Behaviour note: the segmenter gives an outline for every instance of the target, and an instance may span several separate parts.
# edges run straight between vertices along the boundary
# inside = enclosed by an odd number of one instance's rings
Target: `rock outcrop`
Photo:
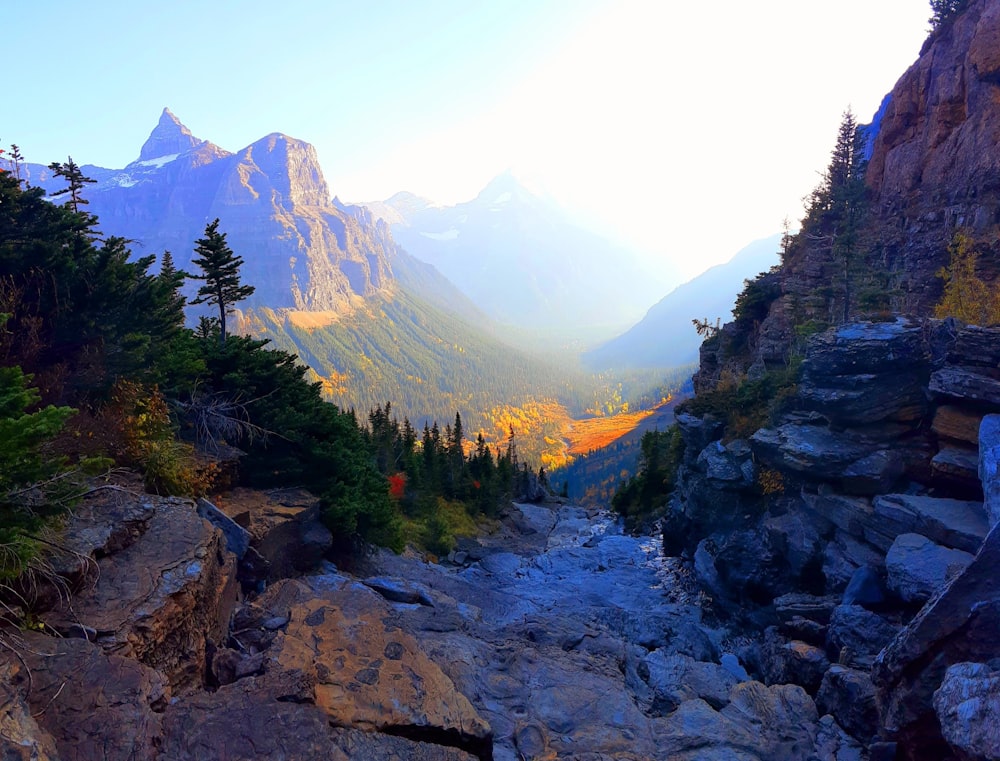
[[[711,441],[707,433],[722,434],[717,423],[681,415],[678,423],[687,447],[663,541],[689,552],[700,580],[730,614],[767,633],[748,649],[749,660],[768,681],[801,684],[861,744],[894,743],[901,759],[985,758],[995,686],[991,663],[998,655],[994,609],[998,586],[989,570],[996,562],[996,521],[987,508],[996,489],[996,413],[1000,411],[1000,394],[992,387],[1000,331],[945,321],[898,320],[893,322],[848,324],[818,336],[807,344],[801,379],[783,416],[750,437],[754,467],[779,473],[783,494],[762,495],[754,478],[725,480],[733,497],[719,499],[719,475],[741,469],[726,465],[725,453],[742,448],[743,441]],[[969,467],[942,469],[941,454],[959,450],[968,453]],[[957,668],[944,687],[949,667]]]

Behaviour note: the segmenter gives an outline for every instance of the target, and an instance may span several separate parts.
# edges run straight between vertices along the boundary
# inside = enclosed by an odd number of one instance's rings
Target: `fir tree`
[[[233,311],[233,306],[238,302],[249,297],[256,289],[252,286],[241,284],[239,271],[243,263],[242,257],[235,255],[226,242],[226,234],[218,232],[218,226],[220,221],[217,217],[205,230],[205,237],[196,241],[195,253],[197,257],[191,261],[202,270],[202,275],[191,275],[192,279],[204,281],[205,285],[200,287],[196,298],[191,301],[192,304],[208,303],[216,305],[219,310],[218,322],[220,343],[225,343],[227,335],[226,315]]]
[[[71,197],[67,203],[74,212],[79,213],[79,206],[90,202],[83,198],[81,193],[86,184],[96,182],[96,180],[85,176],[80,168],[70,156],[65,163],[53,162],[48,166],[56,176],[65,178],[69,186],[51,194],[51,197],[58,197],[68,193]]]

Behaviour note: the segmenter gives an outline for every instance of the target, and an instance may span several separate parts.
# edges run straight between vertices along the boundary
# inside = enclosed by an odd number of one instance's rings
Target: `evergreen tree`
[[[937,29],[943,24],[951,20],[965,9],[969,5],[969,0],[930,0],[930,5],[932,12],[929,22],[933,29]]]
[[[204,281],[205,285],[200,287],[196,298],[191,301],[192,304],[208,303],[216,305],[219,310],[219,342],[224,344],[227,336],[226,315],[232,312],[235,304],[253,294],[255,287],[241,284],[239,271],[243,263],[242,257],[235,255],[226,242],[226,234],[218,232],[218,226],[220,221],[217,217],[205,230],[205,237],[196,241],[195,253],[198,257],[191,261],[202,270],[202,275],[190,275],[194,279]]]
[[[68,193],[71,197],[67,204],[74,212],[79,213],[79,206],[90,202],[83,198],[81,192],[87,183],[96,183],[96,180],[86,177],[70,155],[66,163],[52,162],[49,167],[55,175],[66,179],[68,186],[62,190],[52,193],[50,197],[58,197]]]
[[[24,158],[17,144],[12,144],[10,152],[10,161],[17,181],[21,181],[21,168]]]

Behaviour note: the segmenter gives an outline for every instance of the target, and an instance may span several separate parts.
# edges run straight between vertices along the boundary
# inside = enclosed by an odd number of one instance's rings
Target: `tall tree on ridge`
[[[67,187],[50,195],[56,197],[69,193],[71,198],[67,203],[73,211],[78,213],[80,204],[86,204],[90,202],[82,197],[81,192],[84,186],[89,183],[93,183],[97,181],[85,176],[80,168],[73,160],[70,155],[66,163],[52,162],[49,167],[55,175],[64,178],[68,183]]]
[[[233,305],[253,294],[255,287],[241,284],[239,270],[243,263],[242,257],[235,255],[226,242],[226,234],[218,232],[218,226],[220,221],[217,217],[205,230],[205,237],[196,241],[195,253],[198,257],[191,261],[202,270],[203,275],[190,275],[192,279],[205,281],[204,285],[199,288],[197,297],[189,303],[194,304],[208,303],[216,305],[219,310],[220,342],[224,344],[227,336],[226,323],[226,315],[233,311]]]

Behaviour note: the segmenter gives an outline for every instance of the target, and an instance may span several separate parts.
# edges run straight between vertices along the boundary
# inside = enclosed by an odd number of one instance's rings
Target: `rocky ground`
[[[765,685],[750,679],[730,649],[727,631],[705,619],[701,598],[681,564],[664,559],[657,541],[624,535],[611,519],[566,504],[514,505],[495,534],[467,544],[439,565],[413,555],[374,554],[350,575],[327,564],[296,578],[276,578],[321,555],[325,539],[308,494],[236,492],[214,506],[142,495],[111,487],[97,492],[74,516],[62,552],[52,554],[53,567],[76,592],[69,598],[39,581],[39,597],[51,606],[37,617],[38,631],[5,630],[0,745],[8,759],[545,759],[856,759],[861,751],[798,685]]]

